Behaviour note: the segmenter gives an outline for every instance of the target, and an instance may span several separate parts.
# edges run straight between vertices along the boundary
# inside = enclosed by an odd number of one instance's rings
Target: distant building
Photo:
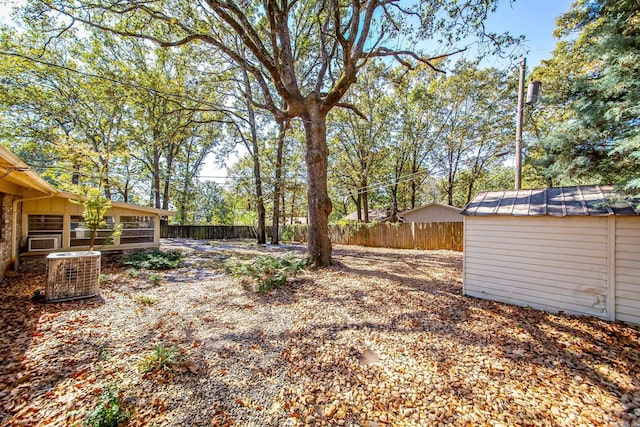
[[[390,220],[389,216],[387,212],[382,210],[369,210],[369,221],[376,222],[384,222]],[[359,212],[355,211],[342,218],[342,220],[347,221],[358,221],[358,213]],[[362,214],[362,220],[364,220],[364,214]]]
[[[421,223],[444,222],[463,222],[463,217],[461,214],[462,209],[434,202],[429,204],[399,213],[398,216],[401,222],[408,223]]]

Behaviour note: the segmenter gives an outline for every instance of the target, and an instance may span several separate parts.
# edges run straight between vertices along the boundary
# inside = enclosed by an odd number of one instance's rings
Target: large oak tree
[[[317,267],[331,264],[331,244],[328,234],[328,219],[332,206],[327,191],[327,167],[328,151],[326,139],[327,115],[330,110],[340,105],[344,95],[357,78],[359,70],[372,58],[390,57],[409,67],[417,61],[432,65],[435,58],[453,53],[455,44],[474,36],[484,36],[484,20],[495,7],[496,0],[429,0],[418,2],[407,2],[396,0],[263,0],[206,0],[195,2],[172,0],[145,1],[127,0],[48,0],[31,4],[31,13],[45,13],[52,10],[70,18],[64,23],[70,25],[79,22],[122,35],[147,39],[165,47],[171,47],[194,43],[202,48],[202,55],[221,54],[247,71],[260,88],[262,93],[252,99],[253,106],[270,111],[277,121],[301,118],[305,129],[309,231],[308,246],[310,261]],[[437,42],[441,53],[427,56],[419,47],[422,40]],[[509,41],[506,35],[489,34],[484,40],[496,46]],[[241,37],[242,47],[234,44],[235,36]],[[479,43],[475,37],[470,43]]]

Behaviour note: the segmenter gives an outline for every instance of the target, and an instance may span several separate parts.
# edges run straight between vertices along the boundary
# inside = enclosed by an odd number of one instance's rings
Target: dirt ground
[[[230,259],[250,260],[263,253],[277,255],[292,251],[302,256],[303,246],[261,247],[245,242],[166,242],[165,249],[178,248],[186,254],[183,267],[159,273],[127,271],[125,267],[106,267],[99,297],[81,301],[60,303],[32,302],[33,291],[44,288],[44,275],[24,275],[5,280],[0,287],[0,425],[36,426],[81,425],[107,386],[117,384],[120,400],[130,417],[127,425],[184,426],[232,425],[251,426],[343,425],[348,426],[503,425],[551,426],[640,425],[640,332],[636,328],[591,318],[575,318],[466,297],[461,294],[462,255],[457,252],[397,250],[339,246],[334,249],[335,266],[327,270],[307,271],[290,280],[286,287],[261,295],[243,286],[223,269]],[[173,371],[142,372],[143,362],[157,345],[178,350],[179,357]]]

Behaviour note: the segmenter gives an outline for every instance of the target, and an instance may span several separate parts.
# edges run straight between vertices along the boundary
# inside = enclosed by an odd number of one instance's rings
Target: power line
[[[406,175],[405,175],[393,180],[392,182],[383,182],[373,183],[363,187],[357,188],[357,193],[365,193],[369,191],[378,188],[384,188],[389,187],[396,184],[413,181],[417,177],[421,175],[428,174],[428,171],[424,170],[423,171],[419,171]],[[346,193],[340,193],[334,197],[341,198],[345,198],[351,196],[353,192],[347,192],[349,191],[343,188],[340,190],[346,191]]]

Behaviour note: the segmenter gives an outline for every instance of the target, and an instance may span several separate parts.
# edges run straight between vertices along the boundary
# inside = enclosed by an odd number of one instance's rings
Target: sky
[[[490,17],[486,24],[489,30],[498,33],[508,31],[514,35],[525,35],[526,45],[529,51],[526,55],[529,69],[539,65],[541,60],[550,58],[558,40],[553,37],[556,18],[568,10],[573,1],[565,0],[517,0],[510,4],[508,0],[502,0],[499,4],[496,13]]]

